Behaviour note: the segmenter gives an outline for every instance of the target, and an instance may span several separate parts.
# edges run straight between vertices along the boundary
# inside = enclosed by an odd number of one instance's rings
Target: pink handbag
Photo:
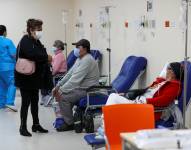
[[[16,64],[16,71],[19,73],[26,75],[32,75],[35,71],[36,66],[35,68],[35,62],[33,61],[31,61],[27,59],[23,58],[19,58],[20,47],[20,43],[19,45],[18,58]]]

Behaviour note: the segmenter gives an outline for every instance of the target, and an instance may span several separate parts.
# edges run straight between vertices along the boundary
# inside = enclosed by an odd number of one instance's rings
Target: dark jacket
[[[35,62],[36,66],[36,69],[34,74],[30,75],[25,75],[18,73],[15,69],[15,85],[20,88],[27,89],[39,89],[44,88],[43,85],[45,83],[44,78],[45,80],[47,66],[48,62],[48,56],[46,50],[39,40],[35,40],[35,39],[27,35],[24,35],[17,47],[17,60],[18,58],[18,51],[19,53],[19,57],[21,58],[25,58]]]

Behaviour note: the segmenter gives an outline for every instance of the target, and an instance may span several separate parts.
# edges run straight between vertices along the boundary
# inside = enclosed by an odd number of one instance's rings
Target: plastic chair
[[[103,109],[104,118],[105,132],[107,144],[107,149],[112,150],[121,150],[122,148],[120,133],[125,132],[136,132],[137,130],[146,129],[152,129],[155,127],[154,118],[154,109],[152,105],[148,104],[118,104],[120,105],[116,105],[104,106]]]
[[[147,62],[146,58],[142,57],[133,56],[129,56],[124,62],[118,75],[117,76],[113,81],[111,86],[98,86],[92,87],[87,90],[87,96],[82,98],[81,99],[77,104],[77,108],[75,113],[81,113],[81,121],[87,133],[91,133],[94,132],[93,118],[96,114],[101,112],[101,107],[105,105],[109,95],[111,92],[126,93],[130,88],[138,77],[143,73],[146,67],[147,63]],[[79,122],[79,120],[76,121]]]

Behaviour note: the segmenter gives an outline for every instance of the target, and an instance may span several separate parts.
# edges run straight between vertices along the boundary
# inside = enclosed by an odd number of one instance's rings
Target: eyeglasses
[[[168,70],[172,70],[172,69],[169,65],[167,68]]]

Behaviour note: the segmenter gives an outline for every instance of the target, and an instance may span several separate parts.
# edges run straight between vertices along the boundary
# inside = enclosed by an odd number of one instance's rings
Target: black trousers
[[[39,124],[38,110],[39,94],[39,90],[37,89],[20,89],[21,96],[22,100],[20,114],[21,122],[21,126],[26,126],[27,124],[27,119],[29,106],[31,106],[31,112],[33,120],[33,124]]]

